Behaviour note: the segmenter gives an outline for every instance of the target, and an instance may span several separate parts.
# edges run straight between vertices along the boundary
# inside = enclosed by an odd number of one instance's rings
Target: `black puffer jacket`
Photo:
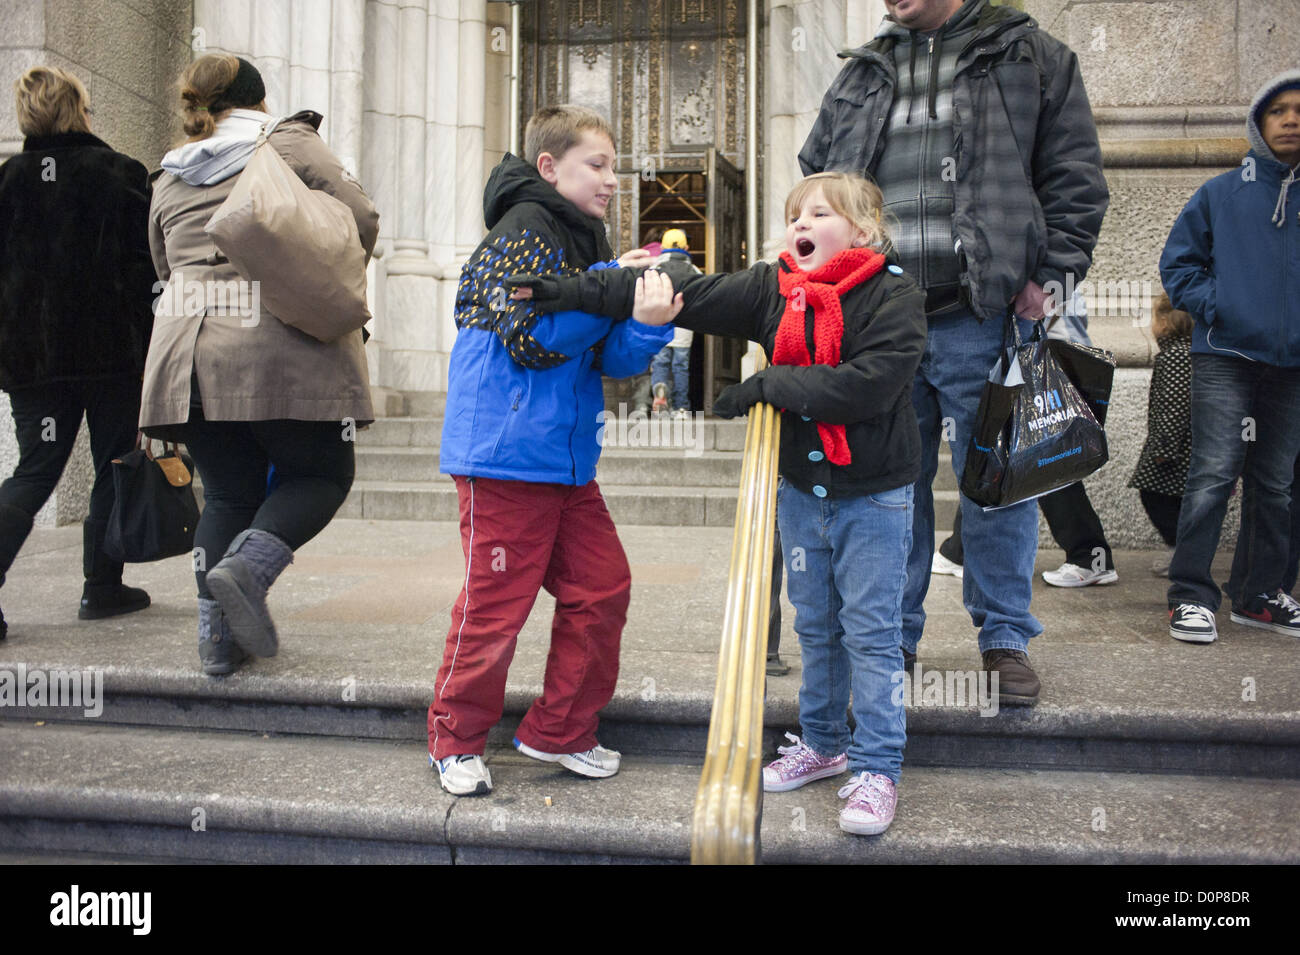
[[[68,380],[141,375],[152,326],[153,285],[156,279],[148,244],[149,185],[146,167],[88,133],[73,132],[25,139],[23,151],[0,166],[0,342],[0,389],[7,390]]]
[[[787,481],[808,494],[820,485],[830,497],[851,497],[881,492],[916,482],[920,475],[919,431],[911,398],[914,377],[926,344],[925,295],[910,277],[893,265],[845,293],[840,300],[844,326],[840,365],[772,366],[763,377],[763,399],[786,412],[782,416],[780,472]],[[757,264],[745,272],[699,276],[684,269],[666,268],[685,302],[675,324],[698,331],[753,340],[763,347],[770,361],[787,300],[779,292],[778,270],[787,268],[781,261]],[[631,315],[635,280],[641,270],[617,269],[563,278],[548,277],[536,292],[551,307],[573,308],[618,319]],[[826,461],[816,423],[844,424],[852,462],[844,467]],[[814,309],[805,309],[805,338],[810,356],[814,355]]]
[[[953,131],[957,146],[953,225],[967,269],[962,277],[975,313],[982,318],[1001,318],[1009,304],[1031,279],[1043,287],[1054,280],[1064,287],[1069,273],[1077,284],[1086,276],[1109,198],[1095,126],[1075,53],[1045,32],[1028,15],[1009,7],[985,5],[978,14],[973,36],[959,55],[953,89]],[[818,116],[798,158],[804,173],[839,170],[874,175],[882,153],[897,80],[892,51],[898,37],[887,33],[844,55],[848,61],[827,91]]]

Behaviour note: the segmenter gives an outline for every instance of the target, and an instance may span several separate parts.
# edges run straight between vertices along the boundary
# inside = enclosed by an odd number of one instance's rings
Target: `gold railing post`
[[[705,760],[696,799],[692,833],[692,862],[698,864],[754,864],[761,854],[758,830],[761,799],[762,718],[775,513],[775,493],[780,436],[780,412],[764,402],[750,409],[739,493],[713,707]]]

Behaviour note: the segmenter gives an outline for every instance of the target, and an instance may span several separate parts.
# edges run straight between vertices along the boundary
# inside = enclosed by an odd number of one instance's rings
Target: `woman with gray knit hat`
[[[1173,306],[1193,315],[1191,403],[1192,437],[1191,463],[1182,501],[1168,594],[1171,637],[1190,643],[1209,643],[1217,639],[1216,613],[1221,593],[1210,572],[1231,488],[1240,474],[1253,492],[1242,496],[1240,576],[1234,575],[1231,618],[1234,623],[1300,636],[1300,604],[1280,588],[1287,556],[1293,466],[1300,452],[1300,189],[1294,188],[1300,168],[1300,70],[1291,70],[1269,80],[1252,101],[1246,127],[1251,149],[1239,168],[1211,179],[1197,191],[1177,219],[1161,257],[1160,272]]]
[[[203,228],[230,194],[265,129],[272,128],[266,140],[308,186],[339,198],[353,212],[362,246],[369,255],[378,236],[378,214],[366,194],[317,135],[322,116],[306,111],[275,123],[267,108],[262,77],[250,62],[227,54],[211,54],[198,58],[181,76],[184,129],[190,139],[164,156],[149,215],[149,240],[158,277],[168,282],[158,308],[145,369],[140,424],[148,434],[185,441],[202,479],[206,504],[196,532],[195,570],[199,597],[199,654],[204,671],[212,676],[233,672],[247,655],[274,656],[279,646],[266,603],[267,590],[292,559],[294,551],[324,528],[347,496],[354,476],[353,440],[356,429],[373,419],[360,327],[329,344],[310,337],[261,309],[256,284],[245,281]],[[268,469],[274,464],[274,478],[268,491]]]

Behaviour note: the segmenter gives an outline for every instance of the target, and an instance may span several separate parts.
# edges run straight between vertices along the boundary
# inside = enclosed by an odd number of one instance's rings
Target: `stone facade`
[[[369,352],[372,384],[408,395],[407,407],[418,410],[445,388],[447,362],[455,331],[451,310],[460,265],[482,236],[481,189],[487,173],[509,146],[509,5],[478,0],[154,0],[9,0],[0,13],[0,75],[13,76],[42,60],[71,68],[87,81],[96,110],[96,128],[116,146],[154,166],[176,134],[171,85],[193,50],[223,50],[250,57],[263,71],[273,112],[313,108],[325,114],[322,133],[336,153],[355,169],[382,212],[381,239],[370,277],[375,318]],[[1293,63],[1300,39],[1296,0],[1142,0],[1023,0],[1017,4],[1077,52],[1097,120],[1112,198],[1090,276],[1093,337],[1116,353],[1125,370],[1116,381],[1133,408],[1114,412],[1127,426],[1112,429],[1113,462],[1097,479],[1098,507],[1119,543],[1155,545],[1154,535],[1111,472],[1131,471],[1144,431],[1146,369],[1154,352],[1142,296],[1159,292],[1156,262],[1171,221],[1199,183],[1237,162],[1244,149],[1243,109],[1262,80]],[[869,40],[884,13],[883,0],[759,0],[759,189],[761,254],[774,257],[783,245],[782,200],[800,174],[794,157],[840,64],[835,52]],[[8,97],[0,97],[0,154],[8,155],[21,145]],[[13,463],[12,434],[0,435],[0,467]]]

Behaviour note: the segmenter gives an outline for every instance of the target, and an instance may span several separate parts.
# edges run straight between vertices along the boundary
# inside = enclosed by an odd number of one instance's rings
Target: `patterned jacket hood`
[[[565,244],[565,251],[571,265],[585,269],[595,262],[612,258],[613,254],[606,236],[603,220],[586,215],[541,177],[535,168],[516,156],[506,153],[490,175],[484,194],[484,219],[487,229],[492,230],[511,208],[526,202],[541,205],[567,228],[572,244]]]

